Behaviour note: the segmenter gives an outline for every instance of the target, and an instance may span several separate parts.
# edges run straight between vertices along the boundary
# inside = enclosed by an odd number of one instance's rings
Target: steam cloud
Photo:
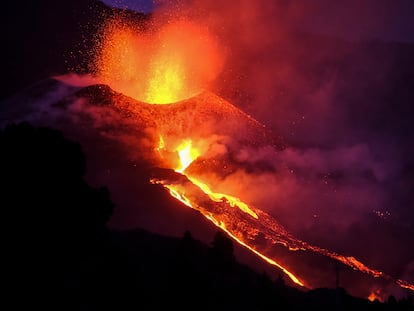
[[[244,149],[235,157],[242,163],[252,163],[258,167],[264,162],[272,164],[276,173],[240,170],[222,180],[217,180],[217,186],[230,192],[236,184],[235,193],[246,193],[248,202],[266,210],[300,238],[356,257],[397,277],[403,276],[413,283],[412,265],[413,251],[409,249],[414,235],[414,227],[412,214],[413,198],[410,191],[414,183],[412,170],[414,154],[412,146],[413,132],[410,103],[414,96],[409,83],[402,80],[404,64],[397,62],[398,48],[389,48],[383,43],[373,41],[393,18],[384,1],[342,1],[333,3],[328,1],[299,2],[295,1],[243,1],[234,2],[205,0],[201,1],[177,1],[174,6],[184,15],[207,24],[223,44],[223,49],[228,55],[224,70],[216,82],[213,90],[238,106],[284,138],[288,147],[284,151]],[[411,60],[402,58],[402,62]]]

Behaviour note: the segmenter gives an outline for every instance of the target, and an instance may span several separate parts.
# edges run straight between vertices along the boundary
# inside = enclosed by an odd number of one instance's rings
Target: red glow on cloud
[[[103,83],[110,85],[113,89],[143,102],[158,104],[165,104],[179,101],[197,95],[207,88],[210,82],[215,79],[221,70],[223,62],[223,53],[220,49],[218,43],[204,26],[185,20],[164,23],[156,26],[149,33],[143,33],[123,23],[121,19],[115,19],[108,22],[104,27],[103,38],[100,44],[101,50],[96,61],[96,70]]]

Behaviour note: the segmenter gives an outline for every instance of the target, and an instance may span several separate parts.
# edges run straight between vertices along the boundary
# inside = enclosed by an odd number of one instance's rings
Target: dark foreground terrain
[[[2,251],[3,256],[2,273],[3,293],[10,304],[10,309],[97,310],[217,309],[239,309],[266,310],[275,308],[287,310],[347,310],[351,309],[368,310],[414,310],[413,299],[396,300],[392,295],[385,303],[353,297],[341,288],[333,289],[317,289],[305,292],[286,285],[282,277],[273,280],[265,273],[258,273],[239,263],[233,253],[233,242],[220,231],[215,234],[210,245],[200,242],[187,231],[179,238],[164,237],[139,229],[128,231],[115,231],[108,228],[107,223],[115,207],[106,188],[93,188],[83,179],[86,171],[85,157],[80,144],[66,139],[61,132],[51,128],[35,127],[28,123],[6,125],[0,132],[1,157],[0,162],[2,183],[1,194],[3,218]]]

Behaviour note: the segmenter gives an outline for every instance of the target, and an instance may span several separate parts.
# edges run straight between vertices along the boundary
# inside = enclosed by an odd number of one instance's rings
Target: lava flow
[[[182,174],[188,178],[191,183],[198,187],[203,192],[214,202],[219,202],[230,205],[233,208],[239,208],[242,212],[247,214],[256,219],[258,219],[258,215],[245,203],[238,198],[234,196],[222,193],[213,192],[207,184],[190,175],[185,172],[186,168],[196,159],[200,156],[200,152],[192,147],[192,141],[188,138],[175,149],[179,158],[179,164],[174,170],[178,173]],[[293,282],[301,286],[305,286],[302,281],[286,268],[281,265],[274,260],[268,257],[244,242],[242,237],[238,234],[227,228],[226,223],[214,214],[208,211],[194,201],[187,197],[185,193],[173,184],[169,184],[158,179],[154,178],[151,182],[161,184],[168,189],[171,195],[186,205],[199,211],[208,219],[224,231],[236,241],[269,263],[279,268],[285,273],[286,273]],[[161,135],[159,147],[157,149],[161,155],[164,147],[164,139]]]
[[[233,196],[225,194],[213,192],[207,184],[186,173],[186,168],[200,156],[200,152],[192,148],[192,141],[188,138],[175,149],[180,160],[178,165],[174,170],[178,173],[183,174],[188,180],[184,182],[169,179],[153,178],[150,182],[162,185],[170,191],[171,195],[188,206],[198,211],[217,226],[226,232],[236,241],[269,263],[278,267],[284,271],[294,283],[304,286],[304,282],[287,269],[259,250],[253,245],[260,232],[268,243],[272,245],[279,243],[292,250],[309,250],[339,261],[352,268],[375,277],[381,277],[407,289],[414,290],[414,285],[402,280],[394,278],[380,271],[368,267],[352,256],[345,256],[317,246],[311,245],[294,237],[281,226],[278,222],[265,212],[252,207]],[[208,196],[212,202],[206,202],[200,192]],[[161,155],[164,144],[160,145],[158,149]],[[165,140],[161,136],[160,143]]]
[[[188,206],[198,211],[208,219],[231,236],[234,240],[254,253],[269,263],[276,266],[286,273],[293,282],[301,286],[305,286],[304,282],[298,278],[294,274],[258,249],[254,244],[259,234],[264,236],[267,244],[274,245],[278,243],[283,245],[293,251],[298,250],[308,250],[334,259],[354,269],[375,277],[381,277],[400,286],[414,291],[414,285],[406,281],[394,278],[380,271],[370,268],[352,256],[346,256],[317,246],[311,245],[294,237],[288,232],[270,215],[243,202],[238,198],[231,195],[213,192],[207,184],[186,173],[186,168],[200,156],[200,152],[192,148],[191,140],[187,139],[175,149],[180,161],[175,171],[186,176],[188,180],[183,182],[178,179],[174,180],[159,178],[153,178],[150,182],[162,185],[169,190],[171,195]],[[200,192],[208,196],[212,202],[206,202]],[[156,148],[161,153],[163,147]],[[161,136],[160,141],[165,141]]]
[[[269,263],[283,270],[295,284],[302,286],[309,285],[276,261],[269,252],[275,244],[280,244],[291,250],[311,251],[336,260],[354,269],[375,277],[381,277],[400,286],[414,291],[414,285],[403,280],[395,279],[380,271],[370,268],[352,256],[346,256],[317,246],[311,245],[293,236],[270,215],[244,201],[242,192],[225,193],[228,189],[216,191],[214,183],[206,174],[212,167],[204,164],[202,159],[207,150],[199,146],[210,145],[204,140],[212,140],[213,136],[229,137],[240,145],[275,147],[261,124],[218,96],[204,91],[208,85],[219,73],[223,60],[217,44],[205,28],[186,21],[181,21],[152,29],[145,33],[134,31],[130,27],[111,21],[106,27],[97,61],[97,73],[102,83],[109,84],[114,90],[136,99],[127,103],[117,102],[115,106],[129,115],[134,115],[146,131],[152,133],[155,155],[169,171],[168,176],[156,175],[151,179],[152,183],[161,185],[168,189],[171,195],[188,206],[198,211],[215,225],[225,231],[236,241]],[[220,147],[231,149],[224,140]],[[198,170],[189,170],[195,162],[198,166]],[[221,175],[220,168],[215,166],[214,173]]]

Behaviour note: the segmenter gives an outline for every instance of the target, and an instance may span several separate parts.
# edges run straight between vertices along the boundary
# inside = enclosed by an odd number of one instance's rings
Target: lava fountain
[[[144,102],[154,104],[166,104],[176,102],[197,95],[207,88],[210,82],[214,80],[220,71],[223,63],[223,51],[220,51],[217,43],[206,27],[184,20],[168,23],[162,26],[152,25],[151,29],[144,32],[133,28],[117,19],[113,19],[107,22],[103,28],[97,56],[95,62],[95,70],[97,75],[103,83],[110,85],[114,90]]]

